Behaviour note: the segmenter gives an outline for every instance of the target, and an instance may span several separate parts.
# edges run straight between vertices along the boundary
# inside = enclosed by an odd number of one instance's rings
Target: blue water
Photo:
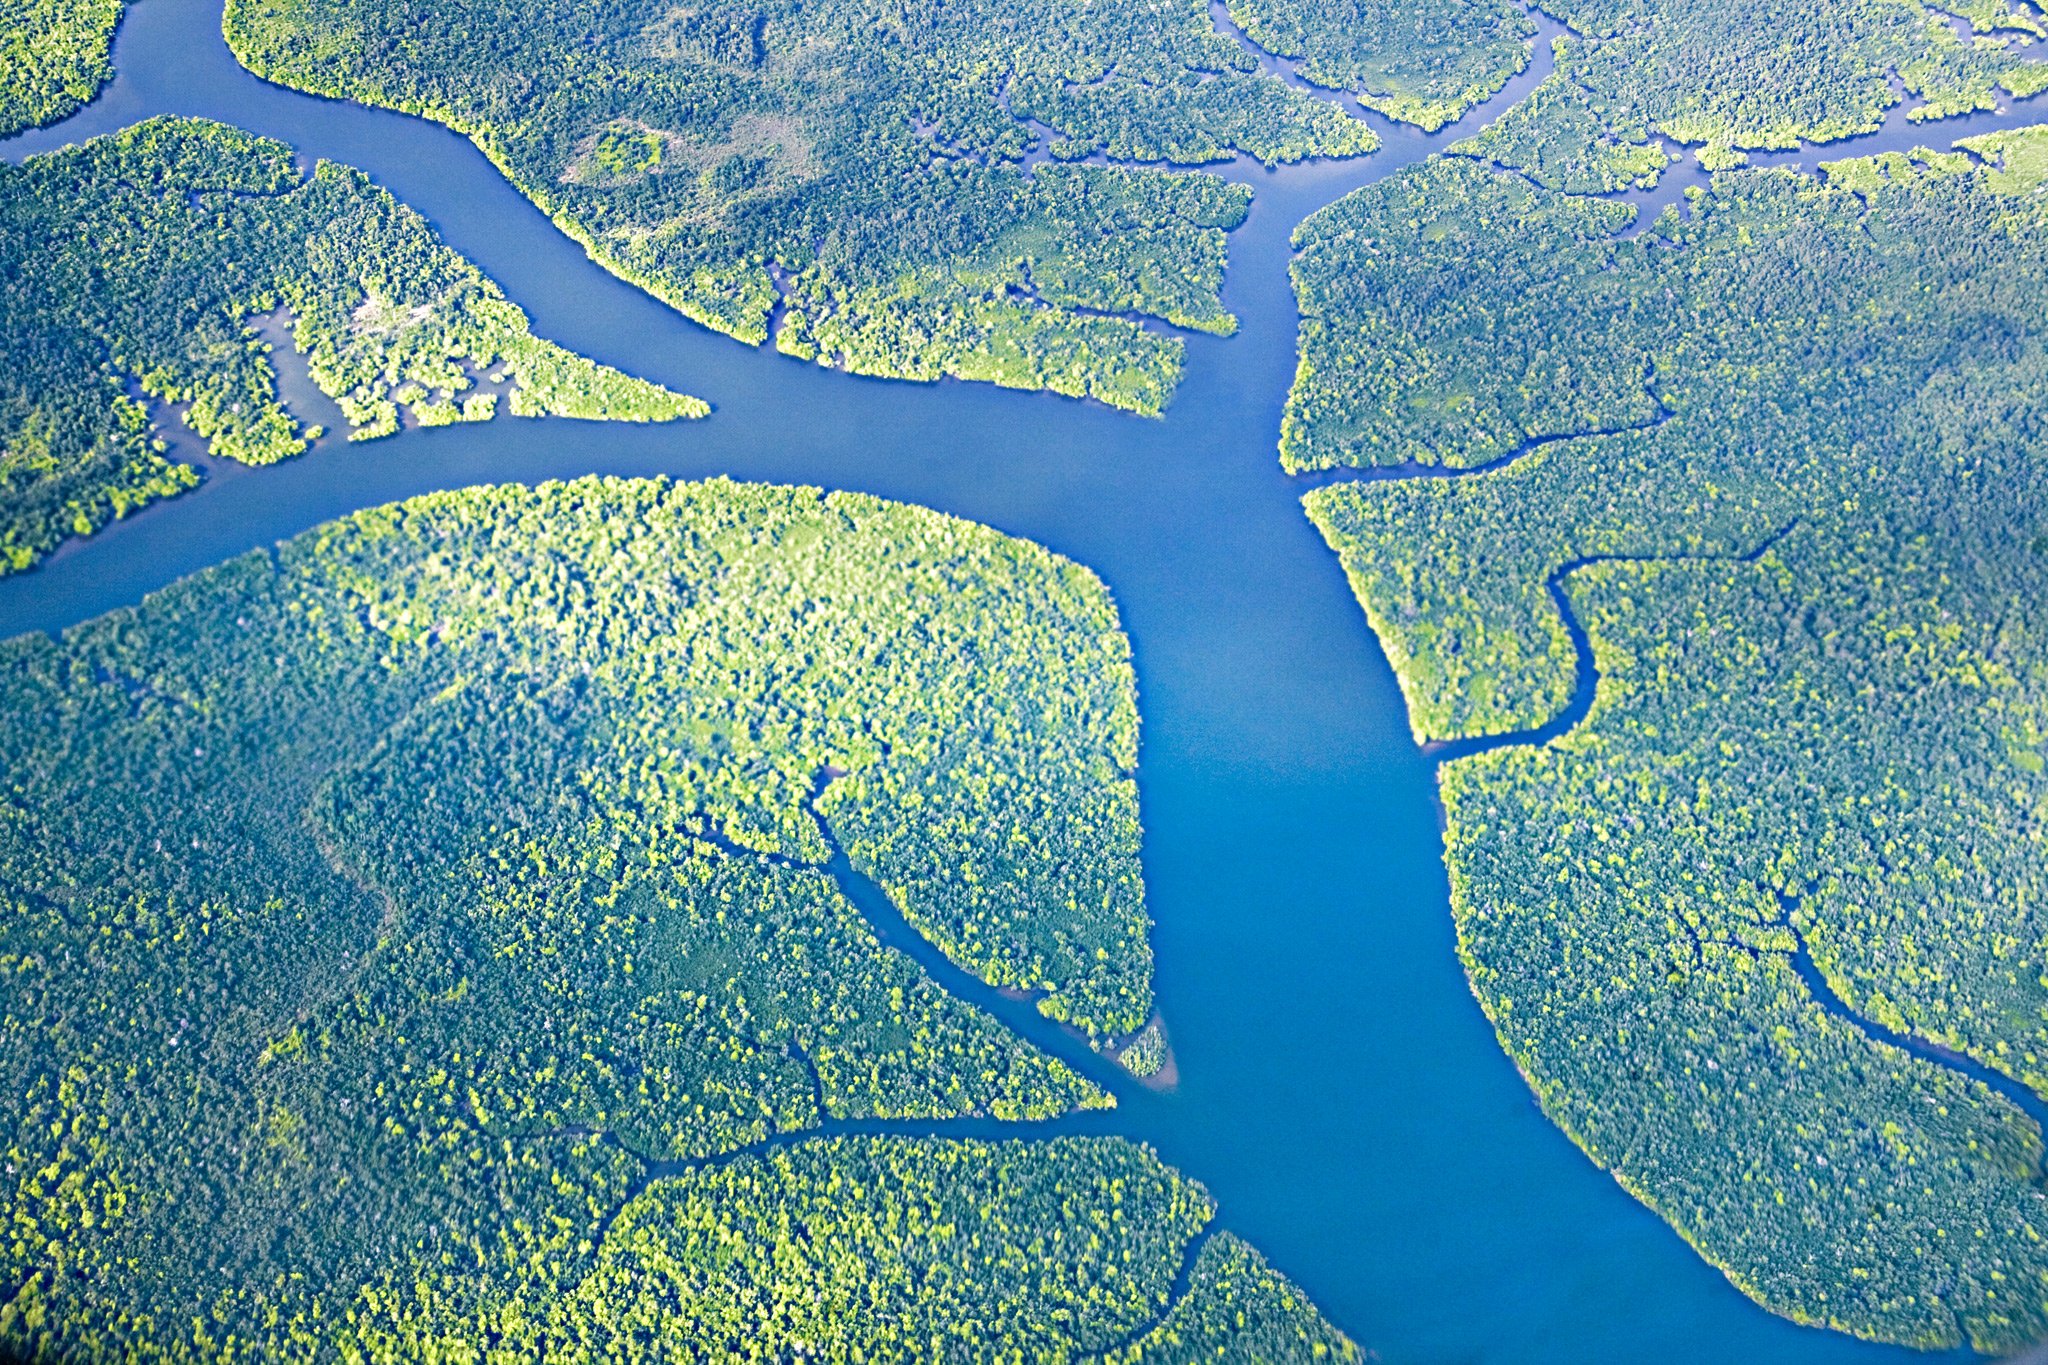
[[[1141,772],[1160,999],[1180,1066],[1177,1091],[1129,1093],[1115,1123],[1211,1187],[1227,1225],[1259,1246],[1345,1329],[1392,1365],[1603,1365],[1607,1362],[1898,1362],[1924,1358],[1795,1326],[1757,1309],[1542,1119],[1469,994],[1454,953],[1431,762],[1414,748],[1390,671],[1274,456],[1297,319],[1286,277],[1291,227],[1316,208],[1442,143],[1397,129],[1367,162],[1232,172],[1258,189],[1251,220],[1233,239],[1226,301],[1244,323],[1234,339],[1193,338],[1185,385],[1165,420],[1146,420],[1051,396],[852,379],[713,336],[596,268],[461,138],[416,120],[282,92],[239,70],[220,39],[218,0],[142,0],[122,27],[116,84],[69,124],[0,145],[13,158],[165,112],[216,117],[368,169],[504,286],[545,337],[712,401],[707,422],[653,428],[507,419],[352,446],[332,441],[284,467],[211,477],[201,491],[144,513],[0,585],[0,634],[59,628],[128,602],[177,577],[358,508],[446,486],[600,473],[809,482],[921,503],[1036,540],[1095,568],[1116,593],[1135,646],[1145,727]],[[1502,96],[1525,94],[1539,67]]]

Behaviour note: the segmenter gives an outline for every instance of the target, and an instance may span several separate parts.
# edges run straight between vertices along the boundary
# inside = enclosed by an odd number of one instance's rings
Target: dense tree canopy
[[[704,413],[705,405],[596,364],[532,336],[525,315],[418,217],[356,171],[325,162],[303,176],[286,145],[211,122],[163,118],[0,170],[0,573],[25,568],[60,542],[197,482],[195,470],[170,458],[152,432],[150,403],[175,406],[217,457],[266,464],[303,452],[311,434],[279,401],[277,373],[248,319],[284,307],[316,383],[339,400],[357,438],[392,433],[404,415],[426,424],[490,418],[499,400],[477,382],[484,375],[508,387],[512,412],[655,421]]]
[[[1063,1139],[1042,1143],[839,1138],[805,1142],[687,1175],[657,1178],[616,1217],[588,1272],[565,1294],[537,1275],[508,1295],[483,1291],[453,1275],[372,1295],[343,1341],[370,1361],[406,1362],[472,1347],[488,1331],[496,1360],[584,1361],[711,1359],[735,1362],[1005,1360],[1144,1365],[1223,1360],[1356,1362],[1360,1354],[1244,1242],[1211,1228],[1215,1208],[1200,1187],[1162,1166],[1149,1151],[1114,1139]],[[1186,1257],[1195,1260],[1184,1289],[1173,1283]]]
[[[1374,136],[1339,109],[1260,71],[1257,54],[1213,22],[1202,0],[1129,7],[1053,1],[906,7],[891,0],[769,0],[676,7],[663,0],[486,0],[393,6],[376,0],[228,0],[227,34],[240,58],[261,75],[296,87],[419,112],[465,131],[601,262],[713,328],[858,372],[924,379],[948,375],[1091,397],[1146,413],[1162,409],[1180,373],[1181,343],[1143,321],[1218,332],[1235,326],[1219,302],[1224,233],[1243,219],[1246,192],[1154,163],[1202,164],[1242,153],[1269,163],[1368,152]],[[2042,35],[2035,10],[1981,0],[1966,38],[1948,15],[1911,0],[1799,6],[1772,0],[1560,0],[1559,15],[1576,30],[1537,99],[1463,148],[1559,188],[1612,190],[1657,179],[1675,142],[1702,144],[1710,161],[1871,128],[1904,94],[1923,98],[1927,115],[1977,108],[2048,85],[2048,67],[2025,49]],[[1502,0],[1426,0],[1414,5],[1235,0],[1228,16],[1305,77],[1432,130],[1494,93],[1529,62],[1530,17]]]
[[[1179,372],[1181,342],[1141,325],[1141,317],[1211,332],[1235,326],[1219,302],[1226,230],[1242,221],[1247,194],[1214,178],[1153,167],[1078,164],[1096,153],[1116,162],[1208,163],[1243,153],[1270,163],[1369,150],[1373,136],[1334,106],[1291,89],[1215,30],[1202,0],[1140,6],[992,3],[902,5],[891,0],[798,0],[677,7],[664,0],[481,0],[390,5],[380,0],[232,0],[226,25],[233,48],[259,74],[294,86],[422,112],[472,134],[522,189],[611,268],[710,326],[757,344],[774,331],[779,349],[863,372],[924,379],[947,375],[1080,395],[1148,413],[1164,406]]]
[[[899,1359],[985,1333],[1033,1358],[1072,1358],[1147,1338],[1146,1360],[1245,1331],[1351,1349],[1248,1251],[1226,1245],[1183,1300],[1168,1290],[1214,1210],[1201,1190],[1120,1140],[987,1144],[856,1131],[861,1122],[1036,1118],[1111,1103],[1103,1090],[947,993],[877,935],[823,867],[829,826],[935,944],[988,981],[1043,993],[1042,1009],[1104,1039],[1149,1017],[1149,953],[1137,863],[1134,685],[1114,606],[1092,575],[1033,546],[921,510],[817,490],[591,481],[438,495],[358,515],[207,572],[56,639],[28,636],[0,648],[0,881],[10,912],[0,939],[0,1087],[12,1096],[0,1348],[51,1358],[209,1358],[314,1347],[410,1361],[436,1343],[448,1359],[724,1356],[743,1329],[757,1357]],[[871,1315],[834,1311],[850,1300],[900,1305]]]
[[[15,0],[0,27],[0,138],[59,120],[90,100],[112,78],[111,53],[113,36],[124,9],[123,0]]]
[[[1508,0],[1230,0],[1228,14],[1253,40],[1268,51],[1293,63],[1300,76],[1323,87],[1356,93],[1363,104],[1393,118],[1436,130],[1499,91],[1529,60],[1528,40],[1536,30],[1525,8]]]
[[[1564,714],[1587,647],[1599,681],[1586,719],[1547,744],[1514,743],[1449,763],[1442,778],[1460,945],[1479,997],[1552,1118],[1756,1297],[1783,1313],[1888,1340],[2008,1349],[2048,1333],[2048,1209],[2038,1097],[2048,1090],[2048,659],[2044,446],[2048,439],[2048,131],[1978,138],[1959,151],[1836,162],[1819,178],[1788,171],[1722,173],[1691,210],[1626,239],[1627,206],[1551,192],[1461,158],[1442,158],[1336,205],[1302,230],[1303,359],[1285,442],[1294,466],[1374,465],[1386,477],[1335,483],[1308,499],[1399,671],[1419,738],[1456,739],[1533,730]]]
[[[1553,188],[1583,190],[1589,160],[1623,183],[1659,172],[1668,158],[1646,135],[1707,147],[1710,159],[1740,148],[1778,148],[1871,130],[1903,96],[1924,100],[1922,118],[1990,107],[2001,92],[2029,94],[2048,86],[2048,68],[2028,48],[2048,35],[2038,6],[1995,0],[1929,6],[1917,0],[1850,0],[1821,4],[1766,0],[1550,0],[1541,8],[1569,25],[1574,35],[1560,44],[1557,71],[1529,104],[1465,143],[1466,150],[1537,175]],[[1436,129],[1494,93],[1527,63],[1528,18],[1519,7],[1499,0],[1370,0],[1231,0],[1230,13],[1257,42],[1293,60],[1304,78],[1332,88],[1358,92],[1363,103],[1394,117]]]

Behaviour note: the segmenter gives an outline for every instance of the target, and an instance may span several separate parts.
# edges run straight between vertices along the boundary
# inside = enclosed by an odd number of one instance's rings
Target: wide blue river
[[[1113,1122],[1210,1186],[1230,1227],[1250,1238],[1347,1330],[1391,1365],[1892,1362],[1926,1358],[1792,1325],[1752,1305],[1541,1117],[1469,993],[1454,952],[1431,763],[1411,742],[1394,679],[1274,455],[1298,319],[1286,276],[1291,228],[1319,206],[1426,154],[1446,140],[1382,128],[1389,145],[1370,159],[1277,172],[1232,167],[1258,191],[1250,222],[1233,237],[1226,300],[1244,325],[1233,339],[1191,338],[1185,384],[1164,421],[1141,419],[1075,401],[952,383],[928,386],[849,378],[714,336],[595,267],[461,138],[421,121],[280,91],[241,71],[220,39],[218,0],[141,0],[121,29],[117,83],[76,119],[0,146],[10,160],[165,112],[216,117],[366,169],[502,284],[545,337],[713,402],[708,421],[655,428],[508,419],[355,445],[327,441],[306,457],[266,471],[214,470],[201,490],[133,518],[0,585],[0,634],[66,627],[191,572],[359,508],[442,487],[599,473],[806,482],[920,503],[1041,542],[1096,569],[1114,590],[1135,645],[1145,729],[1141,774],[1160,999],[1180,1066],[1177,1090],[1129,1095]],[[1534,70],[1460,132],[1531,88]],[[1870,138],[1870,147],[1927,139],[1925,129]]]

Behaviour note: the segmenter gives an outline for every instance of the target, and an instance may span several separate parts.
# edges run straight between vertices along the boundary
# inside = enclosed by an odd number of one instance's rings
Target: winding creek
[[[1574,687],[1564,707],[1539,726],[1516,732],[1429,743],[1424,750],[1442,763],[1507,747],[1547,744],[1577,728],[1591,713],[1598,694],[1600,678],[1594,645],[1579,619],[1570,591],[1570,580],[1581,571],[1601,564],[1700,561],[1749,565],[1757,562],[1801,526],[1796,517],[1743,552],[1669,552],[1658,554],[1599,554],[1576,557],[1557,568],[1544,580],[1547,593],[1570,641],[1574,658]],[[1781,953],[1817,1005],[1873,1040],[1961,1074],[2028,1116],[2048,1136],[2048,1102],[2021,1082],[1958,1050],[1895,1030],[1850,1007],[1813,959],[1804,936],[1792,922],[1798,900],[1781,896],[1781,905],[1797,946],[1790,954]],[[2043,1155],[2042,1174],[2048,1180],[2048,1152]],[[1755,955],[1768,950],[1743,948]],[[1496,468],[1499,461],[1475,468]]]
[[[1396,686],[1331,556],[1296,504],[1310,481],[1288,479],[1273,454],[1298,320],[1286,277],[1291,229],[1314,210],[1469,133],[1533,88],[1550,66],[1545,22],[1532,65],[1495,100],[1434,137],[1367,116],[1385,144],[1370,158],[1269,171],[1244,160],[1221,169],[1258,191],[1248,224],[1233,236],[1225,302],[1243,325],[1235,338],[1189,336],[1185,382],[1163,421],[1044,395],[850,378],[711,334],[596,267],[464,138],[416,119],[278,90],[243,72],[221,41],[219,0],[140,0],[120,30],[114,85],[71,121],[0,144],[11,160],[166,112],[217,118],[366,169],[505,287],[546,338],[711,401],[709,420],[654,429],[508,418],[354,445],[329,439],[307,457],[255,473],[209,463],[206,484],[0,583],[0,635],[65,628],[197,570],[359,508],[441,488],[599,473],[811,483],[920,503],[1038,541],[1097,570],[1115,592],[1135,647],[1144,722],[1142,795],[1160,997],[1181,1077],[1165,1094],[1121,1082],[1117,1112],[1025,1128],[973,1121],[944,1132],[1114,1131],[1143,1139],[1214,1192],[1222,1225],[1248,1238],[1389,1365],[1577,1365],[1705,1358],[1761,1364],[1930,1360],[1792,1325],[1753,1306],[1544,1120],[1468,993],[1454,950],[1434,798],[1435,758],[1414,748]],[[1933,125],[1908,123],[1790,160],[1898,149],[2040,119],[2040,104]],[[886,937],[888,898],[836,859],[828,870]],[[1580,689],[1590,702],[1593,667],[1559,579],[1552,584],[1581,653]],[[1677,174],[1638,204],[1670,203],[1690,177]],[[904,925],[902,945],[937,973],[930,950]],[[1020,1027],[1020,1013],[940,981]]]
[[[1812,957],[1803,935],[1795,933],[1797,946],[1788,961],[1821,1008],[1854,1024],[1860,1031],[1877,1040],[1926,1061],[1958,1071],[1999,1096],[2029,1116],[2044,1132],[2048,1132],[2048,1104],[2022,1083],[1985,1066],[1959,1051],[1898,1031],[1853,1010],[1824,975]],[[2048,1154],[2043,1155],[2036,1177],[2048,1183]]]

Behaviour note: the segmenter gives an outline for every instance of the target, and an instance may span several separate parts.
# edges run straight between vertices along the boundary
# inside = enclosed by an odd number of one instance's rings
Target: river
[[[0,634],[59,628],[127,603],[178,577],[360,508],[438,488],[602,473],[814,483],[923,504],[1035,540],[1093,567],[1113,589],[1134,643],[1144,725],[1140,774],[1160,1001],[1179,1065],[1179,1086],[1163,1095],[1128,1086],[1110,1128],[1147,1141],[1217,1195],[1222,1223],[1258,1246],[1343,1328],[1392,1365],[1903,1362],[1930,1358],[1792,1325],[1751,1304],[1545,1121],[1469,994],[1454,952],[1431,760],[1414,747],[1391,673],[1274,451],[1298,319],[1286,276],[1291,228],[1314,209],[1465,134],[1533,86],[1547,58],[1456,128],[1434,138],[1378,122],[1386,147],[1363,161],[1228,170],[1258,191],[1249,222],[1233,236],[1225,301],[1243,324],[1235,338],[1191,337],[1185,382],[1163,421],[1051,396],[851,378],[715,336],[605,273],[515,192],[466,140],[415,119],[285,92],[242,72],[220,39],[219,0],[140,0],[122,26],[115,84],[71,121],[0,145],[11,160],[164,112],[215,117],[367,169],[501,284],[545,338],[711,401],[708,421],[649,428],[508,418],[354,445],[328,440],[306,457],[264,471],[211,473],[202,490],[147,511],[0,584]],[[1934,138],[1924,126],[1877,135],[1858,151]],[[1942,125],[1948,137],[2022,119],[2014,114]]]

